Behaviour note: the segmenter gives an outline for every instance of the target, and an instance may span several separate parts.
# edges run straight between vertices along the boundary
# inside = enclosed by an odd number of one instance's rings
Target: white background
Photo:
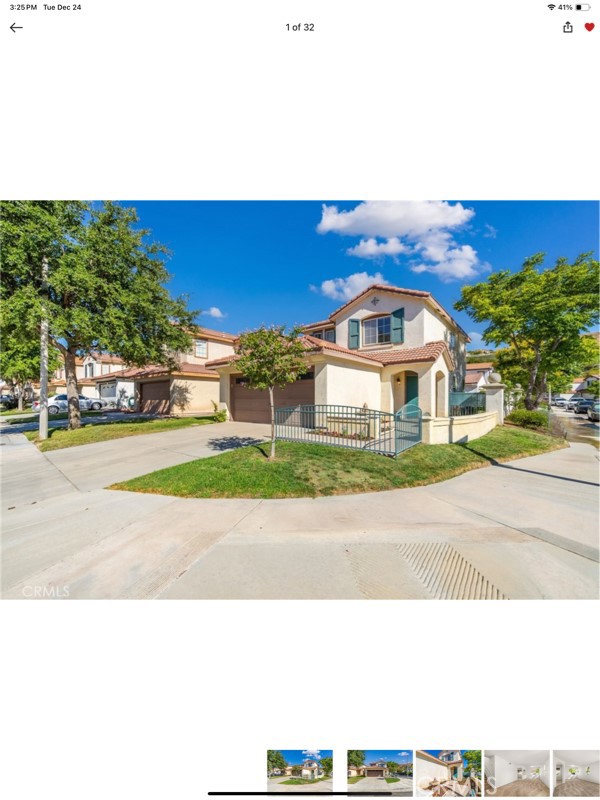
[[[3,81],[2,192],[3,198],[220,199],[597,199],[600,180],[595,143],[597,121],[598,28],[588,34],[582,24],[596,17],[573,11],[574,34],[561,33],[567,16],[539,2],[324,0],[320,2],[177,2],[94,0],[77,13],[12,12],[6,2],[0,7]],[[337,787],[343,791],[345,749],[408,748],[598,749],[597,602],[172,602],[2,603],[1,616],[2,761],[0,795],[15,800],[151,800],[200,798],[209,790],[263,790],[266,749],[333,748]],[[315,32],[285,32],[285,23],[314,22]],[[309,631],[307,643],[295,642],[299,631]]]

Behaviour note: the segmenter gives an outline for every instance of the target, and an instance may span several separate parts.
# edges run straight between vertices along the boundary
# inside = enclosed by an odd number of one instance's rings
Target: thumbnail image
[[[481,750],[420,750],[416,752],[415,767],[416,795],[420,797],[430,796],[435,797],[476,797],[482,794],[482,775]]]
[[[333,750],[320,750],[267,750],[267,768],[268,792],[329,792],[333,790]]]
[[[507,797],[542,797],[551,795],[551,788],[550,753],[546,750],[517,750],[513,751],[505,750],[486,750],[484,768],[485,792],[486,796]]]
[[[412,796],[413,782],[413,754],[411,750],[399,749],[395,750],[347,750],[347,774],[348,792],[371,793],[390,793],[396,796]]]
[[[554,796],[573,797],[600,797],[600,782],[599,778],[600,760],[600,750],[555,750],[553,754],[554,770]]]

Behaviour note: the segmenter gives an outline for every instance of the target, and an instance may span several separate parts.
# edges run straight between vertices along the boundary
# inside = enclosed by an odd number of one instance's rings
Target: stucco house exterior
[[[417,796],[426,796],[431,795],[431,786],[433,782],[442,783],[453,780],[463,781],[463,760],[460,750],[454,750],[440,751],[437,757],[423,750],[417,750],[415,756],[416,792]]]
[[[83,358],[75,358],[77,380],[80,393],[84,396],[92,398],[99,397],[98,388],[95,378],[109,375],[123,370],[126,366],[124,361],[120,357],[105,353],[92,352]],[[49,382],[49,393],[66,393],[66,384],[65,369],[62,365],[52,376]]]
[[[372,762],[368,765],[362,765],[358,767],[354,766],[348,766],[348,777],[356,777],[360,776],[371,777],[380,777],[382,778],[389,777],[390,772],[386,761],[380,761],[376,762]]]
[[[314,760],[306,760],[302,766],[301,777],[308,780],[315,780],[319,778],[324,776],[324,772],[318,761]]]
[[[207,361],[232,356],[234,352],[235,335],[200,327],[196,327],[192,332],[193,340],[189,351],[175,354],[179,362],[177,369],[171,370],[161,365],[153,365],[127,370],[117,376],[120,381],[133,381],[136,406],[142,413],[162,414],[210,412],[214,410],[214,404],[219,404],[219,375],[215,370],[208,367]]]
[[[468,336],[429,292],[377,284],[368,288],[333,312],[329,318],[303,327],[303,339],[309,371],[301,380],[276,393],[276,406],[309,403],[363,407],[394,413],[408,403],[418,403],[424,414],[432,416],[448,416],[448,391],[463,389],[465,373],[465,350]],[[207,362],[221,375],[221,402],[225,404],[233,420],[268,422],[268,393],[253,392],[245,387],[243,377],[236,369],[234,356]]]

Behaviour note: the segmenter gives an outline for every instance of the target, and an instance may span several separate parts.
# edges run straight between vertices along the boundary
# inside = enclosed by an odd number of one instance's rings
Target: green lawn
[[[24,409],[20,411],[17,409],[12,409],[10,410],[0,410],[0,416],[4,417],[5,416],[9,416],[19,414],[24,414],[28,413],[29,409]]]
[[[28,416],[17,419],[13,419],[7,420],[7,423],[13,425],[23,424],[33,422],[37,422],[39,419],[39,414],[33,414]],[[64,420],[68,419],[68,412],[61,412],[57,414],[49,415],[49,421]],[[81,419],[85,419],[87,417],[92,417],[105,414],[107,412],[99,411],[86,411],[81,413]]]
[[[212,417],[189,417],[158,419],[137,419],[84,425],[80,428],[75,430],[68,430],[64,428],[57,428],[49,430],[49,438],[44,441],[37,441],[38,431],[28,431],[24,434],[30,441],[34,441],[42,452],[137,435],[160,432],[182,428],[212,423],[216,420]]]
[[[151,473],[110,487],[116,489],[188,497],[227,497],[260,498],[308,497],[378,491],[422,485],[445,480],[475,468],[483,467],[494,461],[503,461],[553,450],[565,446],[562,441],[536,432],[515,428],[499,427],[469,444],[437,445],[417,445],[399,456],[396,460],[376,454],[322,445],[278,442],[275,462],[267,461],[268,445],[249,446],[207,459],[201,459]]]
[[[327,777],[321,777],[323,778],[318,778],[314,780],[305,779],[299,778],[293,778],[283,781],[278,782],[282,785],[296,785],[315,784],[315,783],[327,780]]]
[[[360,780],[364,779],[365,776],[354,776],[347,779],[348,784],[355,784],[359,782]]]
[[[387,783],[391,783],[398,782],[401,780],[399,778],[387,777],[385,779]]]

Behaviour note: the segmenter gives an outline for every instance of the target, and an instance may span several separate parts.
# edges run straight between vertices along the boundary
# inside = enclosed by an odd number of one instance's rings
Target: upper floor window
[[[313,333],[312,335],[316,338],[335,343],[335,328],[332,329],[320,330]]]
[[[391,342],[391,316],[385,316],[363,321],[363,345],[382,344]]]
[[[449,339],[450,348],[453,349],[456,347],[456,335],[453,331],[452,333],[451,331]]]
[[[84,377],[89,378],[94,377],[94,367],[95,365],[93,361],[87,363],[84,368]]]
[[[203,358],[208,358],[208,344],[207,340],[200,339],[196,339],[194,343],[195,348],[194,351],[196,357]]]

